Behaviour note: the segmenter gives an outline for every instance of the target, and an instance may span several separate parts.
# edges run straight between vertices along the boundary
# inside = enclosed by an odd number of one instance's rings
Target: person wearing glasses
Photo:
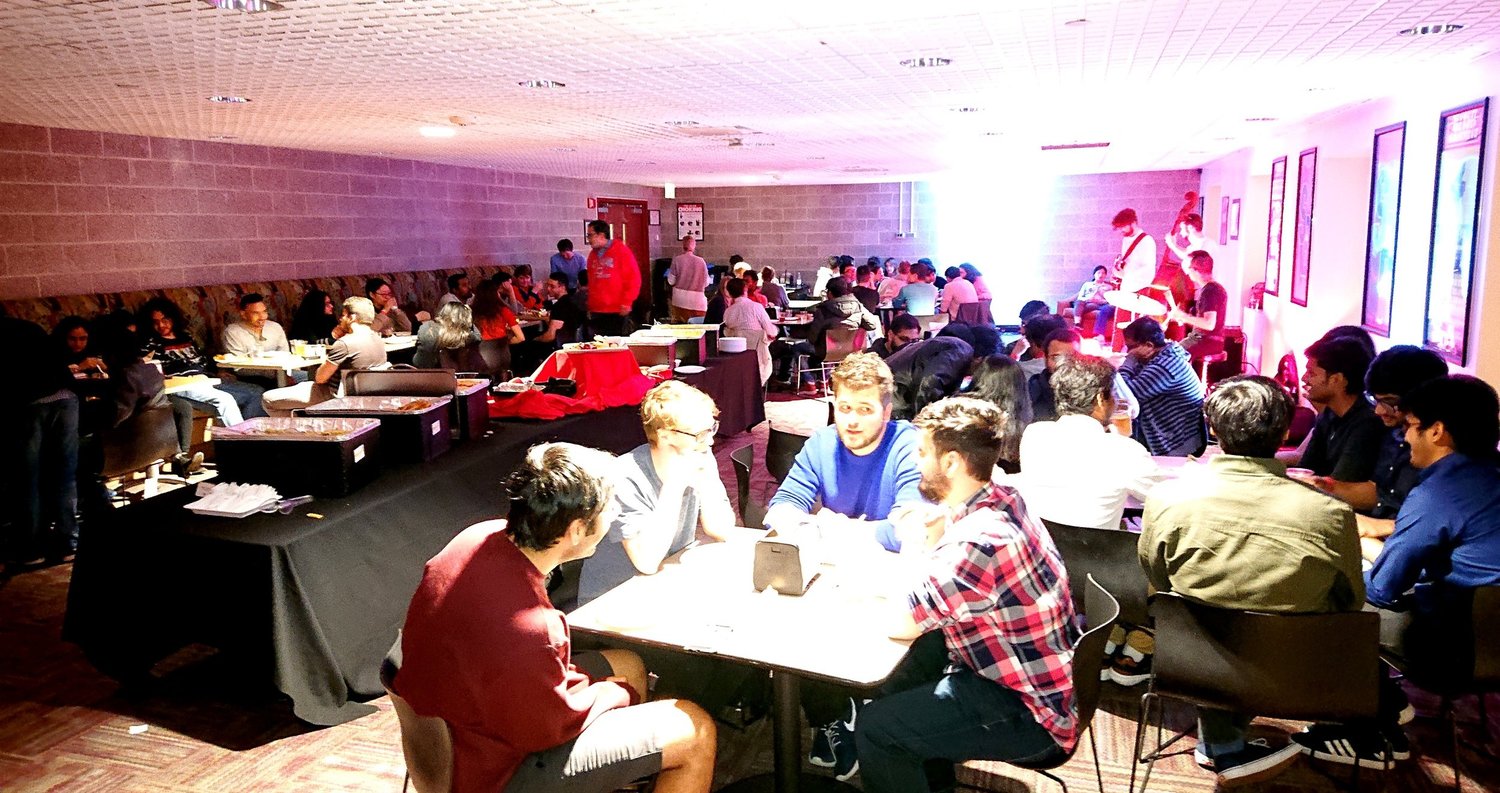
[[[584,561],[579,581],[578,606],[584,605],[637,575],[652,575],[659,571],[663,560],[693,542],[699,528],[712,539],[719,540],[737,522],[711,451],[718,426],[718,410],[710,396],[678,380],[668,380],[653,388],[641,401],[641,417],[648,442],[617,458],[615,500],[618,513],[596,553]]]
[[[1081,353],[1082,336],[1078,331],[1065,327],[1053,331],[1047,335],[1041,349],[1045,350],[1045,369],[1028,379],[1028,395],[1031,401],[1033,421],[1052,421],[1059,415],[1055,405],[1055,396],[1050,383],[1052,375],[1064,361]],[[1114,377],[1113,390],[1116,407],[1125,407],[1132,421],[1139,416],[1139,404],[1134,395],[1117,372]]]
[[[1205,448],[1206,440],[1202,409],[1205,393],[1203,385],[1190,363],[1190,355],[1181,345],[1166,340],[1161,326],[1155,319],[1143,317],[1129,324],[1122,333],[1128,357],[1119,370],[1123,380],[1140,402],[1140,412],[1134,435],[1155,456],[1183,457],[1198,454]]]
[[[392,286],[382,278],[371,278],[366,283],[366,292],[375,310],[374,320],[369,327],[381,336],[391,336],[396,333],[411,334],[413,326],[411,320],[398,305]]]
[[[591,250],[587,258],[589,324],[596,334],[618,336],[628,335],[633,328],[630,318],[632,307],[640,292],[641,278],[638,264],[634,255],[622,240],[611,240],[611,231],[608,222],[595,220],[589,224],[588,241]]]

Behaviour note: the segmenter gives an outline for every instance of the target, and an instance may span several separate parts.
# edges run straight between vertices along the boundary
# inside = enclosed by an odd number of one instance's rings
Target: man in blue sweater
[[[852,542],[868,536],[894,552],[901,548],[888,517],[896,507],[923,501],[918,489],[920,478],[916,460],[917,432],[909,422],[891,419],[894,393],[893,374],[885,362],[872,353],[848,355],[831,373],[836,423],[816,431],[799,452],[788,475],[769,504],[765,525],[784,533],[802,526],[815,526],[823,538]]]

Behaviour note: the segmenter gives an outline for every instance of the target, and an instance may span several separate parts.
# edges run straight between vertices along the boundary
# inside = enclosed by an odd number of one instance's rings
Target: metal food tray
[[[341,443],[378,428],[380,424],[379,419],[367,418],[339,417],[308,418],[304,417],[260,417],[246,420],[234,426],[215,426],[210,429],[210,440],[259,441],[292,441]]]

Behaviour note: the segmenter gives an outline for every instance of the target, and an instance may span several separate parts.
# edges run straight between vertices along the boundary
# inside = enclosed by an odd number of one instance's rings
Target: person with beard
[[[915,640],[908,658],[859,716],[855,738],[865,791],[888,793],[950,789],[954,763],[975,759],[1047,761],[1062,757],[1078,740],[1076,700],[1072,681],[1072,654],[1077,637],[1067,572],[1047,530],[1029,513],[1016,490],[991,482],[993,463],[1000,451],[1003,420],[999,408],[982,400],[959,397],[929,405],[916,418],[921,493],[936,504],[901,517],[906,546],[920,562],[920,574],[896,605],[889,634],[895,639]],[[929,770],[945,775],[944,780],[928,777]]]

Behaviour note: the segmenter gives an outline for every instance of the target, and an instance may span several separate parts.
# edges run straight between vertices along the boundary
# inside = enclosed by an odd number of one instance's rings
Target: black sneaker
[[[836,764],[836,756],[833,749],[830,736],[838,722],[833,722],[829,724],[814,728],[812,745],[807,758],[808,762],[816,767],[833,768]]]
[[[833,766],[835,779],[841,782],[847,781],[858,773],[859,766],[853,726],[852,723],[838,722],[826,733],[835,758]]]
[[[1297,744],[1291,743],[1281,748],[1272,748],[1265,739],[1255,739],[1238,751],[1220,755],[1213,758],[1219,785],[1227,787],[1263,780],[1279,774],[1295,761],[1301,751]]]
[[[1410,746],[1404,732],[1398,727],[1383,735],[1379,729],[1361,729],[1332,724],[1316,724],[1291,737],[1292,744],[1314,759],[1349,765],[1358,764],[1361,768],[1384,769],[1397,761],[1410,759]]]

